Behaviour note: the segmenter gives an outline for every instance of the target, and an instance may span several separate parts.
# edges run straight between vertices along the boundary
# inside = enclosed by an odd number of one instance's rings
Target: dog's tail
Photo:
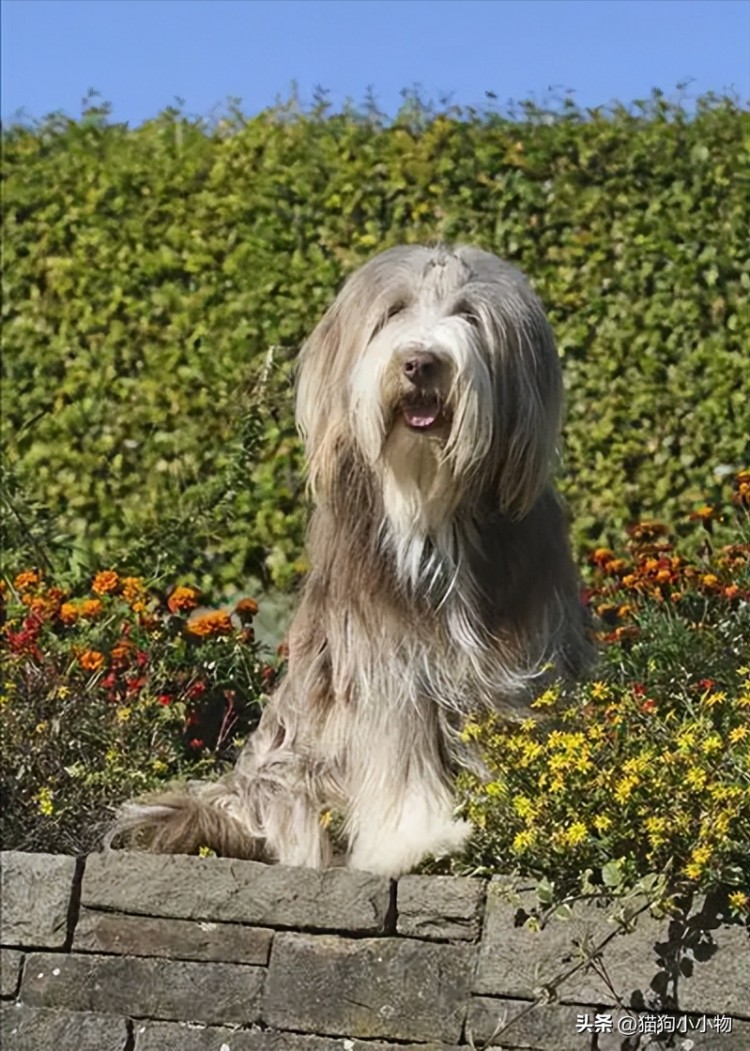
[[[114,822],[104,838],[104,849],[111,849],[115,844],[156,853],[175,854],[197,854],[207,849],[220,856],[254,860],[276,860],[268,857],[265,837],[254,833],[245,822],[234,816],[226,802],[232,798],[227,792],[220,792],[220,785],[193,783],[186,787],[144,797],[140,800],[124,804],[116,815]]]

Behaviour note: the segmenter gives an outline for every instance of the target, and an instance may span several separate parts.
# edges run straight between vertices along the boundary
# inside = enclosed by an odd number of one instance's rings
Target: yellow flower
[[[747,737],[750,732],[746,726],[738,726],[731,730],[728,736],[729,742],[732,744],[738,744]]]
[[[722,691],[707,692],[701,698],[701,704],[702,704],[708,707],[713,707],[722,703],[726,700],[726,693]]]
[[[645,824],[651,846],[655,848],[666,842],[665,832],[668,828],[668,823],[666,818],[661,816],[653,816],[646,819]]]
[[[512,850],[516,853],[521,853],[533,846],[536,840],[536,834],[533,830],[525,829],[516,834],[513,841]]]
[[[481,728],[479,724],[473,721],[468,721],[465,725],[461,733],[461,740],[465,742],[478,739],[481,734]]]
[[[559,695],[559,687],[550,687],[544,691],[541,695],[534,700],[531,705],[532,708],[545,707],[554,705],[558,699]]]
[[[596,700],[603,700],[609,697],[609,689],[606,683],[600,681],[596,681],[591,684],[590,691],[592,697]]]
[[[621,779],[615,787],[614,795],[617,802],[623,804],[628,801],[634,789],[639,784],[639,780],[636,776],[630,775]]]
[[[750,896],[739,890],[729,894],[728,900],[731,908],[740,913],[745,913],[750,911]]]
[[[588,835],[588,830],[585,824],[578,820],[569,826],[565,833],[565,840],[569,846],[575,846],[585,841]]]
[[[54,813],[55,809],[53,801],[53,796],[51,790],[45,786],[40,789],[35,797],[37,802],[38,808],[41,813],[46,816],[50,816]]]
[[[707,776],[705,771],[698,767],[691,767],[685,776],[685,783],[694,789],[699,790],[706,786]]]
[[[119,722],[126,722],[130,719],[132,712],[131,707],[124,706],[117,709],[116,715]]]
[[[593,824],[598,833],[605,833],[612,826],[612,820],[606,815],[597,815],[593,820]]]
[[[533,803],[528,797],[522,795],[514,797],[512,801],[513,808],[518,815],[527,821],[536,817],[538,813],[538,806]]]
[[[703,866],[711,857],[713,852],[711,846],[704,844],[694,849],[691,854],[691,861],[696,864]]]
[[[715,752],[723,750],[723,742],[720,736],[716,733],[711,733],[701,743],[701,751],[705,754],[709,755]]]
[[[198,850],[198,856],[202,858],[211,857],[217,857],[216,852],[208,846],[202,845]]]
[[[36,734],[43,734],[47,731],[48,727],[48,721],[41,721],[35,725],[34,730]]]

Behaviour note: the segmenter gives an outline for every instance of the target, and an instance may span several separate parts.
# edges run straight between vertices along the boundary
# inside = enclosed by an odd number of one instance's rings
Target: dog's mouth
[[[404,402],[402,412],[404,421],[409,428],[424,433],[450,425],[450,412],[437,395],[424,394],[420,396],[412,396]]]

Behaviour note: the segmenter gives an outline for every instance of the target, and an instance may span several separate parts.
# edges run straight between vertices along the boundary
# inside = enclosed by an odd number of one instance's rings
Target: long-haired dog
[[[154,851],[192,853],[205,844],[221,854],[315,867],[327,866],[332,852],[321,815],[331,808],[343,815],[349,866],[395,876],[409,870],[424,857],[457,850],[470,829],[453,815],[452,774],[471,760],[459,732],[469,713],[516,708],[549,669],[576,675],[589,656],[576,574],[568,547],[565,515],[549,482],[561,419],[561,373],[552,334],[541,305],[518,270],[480,249],[408,246],[386,250],[353,274],[302,350],[298,376],[296,417],[306,445],[314,510],[309,533],[310,571],[289,636],[289,668],[231,774],[221,780],[124,807],[115,830]]]

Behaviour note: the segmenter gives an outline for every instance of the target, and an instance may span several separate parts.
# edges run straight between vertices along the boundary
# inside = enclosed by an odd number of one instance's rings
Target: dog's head
[[[298,380],[297,419],[307,443],[312,490],[322,497],[342,451],[353,447],[374,472],[393,476],[414,489],[434,484],[437,471],[455,496],[492,492],[503,512],[515,518],[527,514],[545,486],[558,435],[561,405],[560,369],[552,335],[540,303],[519,271],[487,252],[471,248],[404,246],[379,254],[353,274],[302,350]]]

